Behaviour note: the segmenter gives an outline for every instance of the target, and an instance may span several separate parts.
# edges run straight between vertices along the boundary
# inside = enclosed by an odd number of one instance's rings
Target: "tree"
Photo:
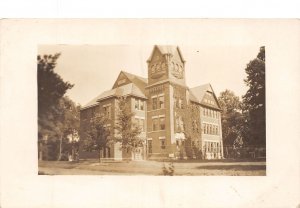
[[[133,122],[133,118],[134,114],[135,113],[131,112],[130,107],[126,101],[127,98],[124,96],[118,98],[118,103],[117,116],[115,128],[116,132],[115,138],[115,142],[117,142],[121,144],[121,149],[129,153],[134,153],[137,149],[138,147],[142,147],[143,145],[143,140],[140,136],[141,130],[137,124],[136,126]]]
[[[222,128],[223,144],[226,146],[233,146],[234,143],[237,138],[242,137],[243,133],[243,126],[244,120],[243,116],[241,112],[241,103],[239,97],[234,94],[235,93],[227,89],[225,91],[221,92],[219,97],[218,98],[219,103],[222,110],[222,115],[221,120],[222,124]]]
[[[246,69],[247,78],[244,80],[246,84],[249,88],[245,95],[243,97],[243,110],[245,115],[247,115],[246,126],[248,134],[247,143],[254,145],[265,145],[266,141],[266,129],[265,118],[266,120],[265,111],[265,48],[266,47],[262,46],[256,58],[248,63]]]
[[[72,153],[72,158],[74,159],[76,150],[78,145],[78,139],[79,141],[78,135],[79,129],[80,115],[79,117],[80,111],[80,106],[76,105],[72,100],[67,97],[64,97],[59,100],[58,106],[57,104],[56,109],[56,113],[57,117],[55,121],[56,128],[55,129],[56,133],[59,137],[59,151],[58,160],[61,160],[62,154],[63,152],[67,152],[68,154]],[[65,148],[64,149],[63,144],[65,144]],[[69,147],[70,149],[67,148]],[[65,151],[63,150],[66,149]]]
[[[51,107],[55,106],[64,95],[68,89],[70,89],[74,86],[68,82],[64,82],[62,78],[58,74],[54,72],[54,68],[56,67],[58,58],[60,57],[60,53],[55,53],[57,54],[51,55],[37,56],[37,63],[38,85],[38,112],[39,116],[42,116],[49,111]]]
[[[112,129],[110,129],[107,125],[108,119],[102,114],[96,113],[91,119],[86,132],[86,136],[84,140],[82,141],[83,147],[86,151],[91,151],[95,150],[99,152],[99,160],[101,163],[101,151],[103,151],[105,155],[105,149],[109,147],[113,142]]]
[[[38,55],[37,58],[38,89],[38,128],[39,150],[39,158],[43,160],[43,153],[45,149],[45,140],[47,140],[47,146],[51,144],[53,149],[50,151],[46,151],[56,154],[55,148],[55,144],[57,141],[57,137],[61,137],[59,141],[62,141],[62,138],[65,133],[63,129],[64,119],[64,111],[62,111],[62,106],[65,101],[63,97],[69,88],[70,89],[74,86],[68,82],[63,81],[63,80],[58,74],[54,72],[60,54],[58,53],[54,55],[46,55],[42,56]],[[54,158],[53,154],[51,157]]]
[[[188,102],[184,110],[184,128],[183,132],[185,137],[184,147],[186,156],[191,159],[192,158],[197,157],[195,158],[201,159],[202,157],[201,147],[200,143],[192,139],[195,138],[199,138],[199,137],[201,130],[200,119],[199,121],[200,113],[199,106],[195,104]]]

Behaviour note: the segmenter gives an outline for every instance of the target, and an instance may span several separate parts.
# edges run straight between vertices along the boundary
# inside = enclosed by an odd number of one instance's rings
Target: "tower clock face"
[[[164,75],[166,73],[167,69],[167,64],[164,62],[155,62],[157,63],[153,63],[150,67],[150,74],[151,78],[155,79],[160,77]]]
[[[171,71],[173,76],[179,79],[183,79],[183,68],[182,64],[180,64],[172,62],[171,67]]]

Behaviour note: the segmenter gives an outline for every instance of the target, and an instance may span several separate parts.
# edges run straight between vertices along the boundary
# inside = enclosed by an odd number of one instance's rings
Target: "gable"
[[[193,88],[190,89],[191,92],[190,99],[191,100],[195,102],[196,98],[197,100],[197,102],[203,105],[208,106],[214,108],[221,109],[216,96],[210,84],[206,84],[204,85],[203,85]]]
[[[218,104],[218,103],[214,94],[214,93],[208,90],[209,91],[206,91],[201,102],[201,104],[207,105],[213,107],[219,107]]]
[[[149,58],[147,61],[149,63],[156,59],[157,55],[161,56],[167,54],[171,54],[179,61],[183,63],[186,61],[184,60],[180,50],[178,46],[166,45],[155,45]]]
[[[127,77],[123,71],[121,71],[117,79],[114,84],[112,89],[116,89],[115,88],[128,84],[133,82]]]
[[[162,53],[159,51],[157,47],[155,47],[151,56],[150,64],[151,63],[161,61],[163,57],[162,58]]]

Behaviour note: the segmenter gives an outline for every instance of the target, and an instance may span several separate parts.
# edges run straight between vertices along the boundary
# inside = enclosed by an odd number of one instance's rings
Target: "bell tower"
[[[185,102],[187,88],[185,80],[185,62],[181,54],[179,47],[175,46],[160,46],[156,45],[153,49],[150,57],[147,61],[148,65],[148,83],[146,87],[147,105],[147,135],[148,147],[153,147],[153,151],[149,149],[148,151],[151,157],[170,157],[176,154],[178,150],[176,145],[176,131],[175,124],[176,118],[180,115],[181,112],[176,113],[175,101],[180,99],[182,106]],[[184,113],[182,109],[182,113]]]
[[[167,81],[174,82],[186,86],[185,79],[185,62],[181,54],[179,47],[175,46],[171,46],[167,45],[161,46],[155,45],[150,57],[147,61],[148,65],[148,85],[154,84],[158,82]]]

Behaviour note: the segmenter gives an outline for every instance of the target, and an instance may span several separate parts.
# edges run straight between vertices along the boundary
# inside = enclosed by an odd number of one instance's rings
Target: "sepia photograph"
[[[248,208],[299,207],[299,117],[300,66],[299,19],[162,19],[1,19],[0,53],[1,135],[1,207],[64,208],[98,207],[145,208],[219,207]]]
[[[136,46],[124,45],[39,45],[37,58],[38,90],[38,153],[39,175],[128,175],[201,176],[205,175],[246,176],[266,176],[266,127],[265,104],[265,47],[241,45],[237,46],[218,46],[140,45]]]

